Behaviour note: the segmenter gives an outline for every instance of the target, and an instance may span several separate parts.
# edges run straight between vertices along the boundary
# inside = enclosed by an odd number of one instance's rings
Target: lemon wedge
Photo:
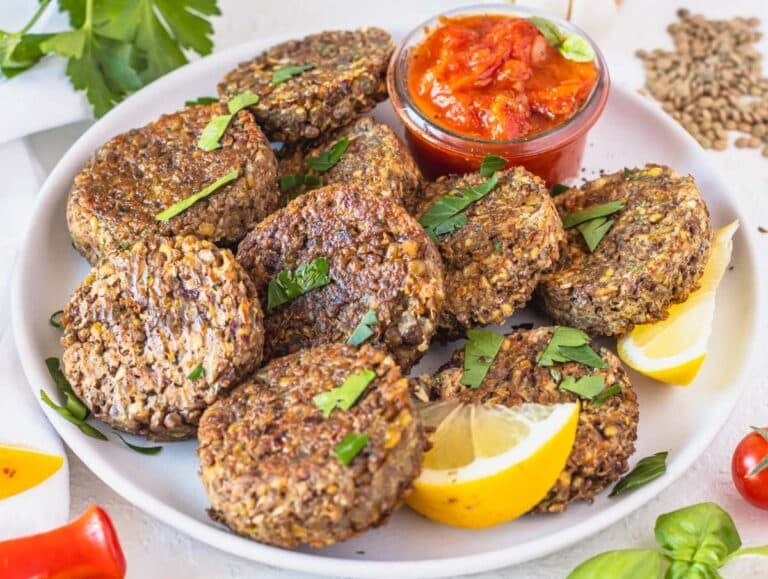
[[[738,220],[716,231],[713,240],[710,255],[700,281],[700,286],[685,302],[671,306],[667,318],[656,323],[639,325],[618,340],[617,345],[618,354],[624,363],[641,373],[665,383],[680,385],[689,385],[698,373],[706,357],[708,340],[711,332],[715,309],[715,292],[730,262],[732,250],[732,238],[739,226]]]
[[[454,401],[442,401],[426,407],[421,411],[425,426],[435,429],[431,437],[432,448],[424,455],[422,472],[406,502],[412,508],[430,519],[453,526],[469,528],[483,528],[503,523],[526,513],[545,497],[563,470],[574,443],[579,414],[579,403],[567,403],[551,405],[527,404],[511,408],[500,406],[462,404]]]
[[[0,445],[0,500],[23,492],[43,482],[60,469],[63,464],[63,456],[46,454],[22,448]]]

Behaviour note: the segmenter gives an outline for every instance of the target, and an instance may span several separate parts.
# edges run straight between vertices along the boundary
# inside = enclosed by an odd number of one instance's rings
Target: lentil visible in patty
[[[139,241],[129,249],[115,251],[95,266],[75,291],[63,314],[63,369],[75,392],[95,416],[117,429],[159,440],[183,439],[193,435],[203,410],[260,364],[263,341],[262,313],[255,287],[230,251],[191,236],[179,236],[174,238],[156,237]]]
[[[210,515],[239,534],[280,547],[293,548],[303,545],[322,547],[341,541],[384,523],[401,502],[419,472],[425,443],[418,415],[409,396],[408,385],[394,361],[383,350],[364,345],[359,348],[339,343],[305,350],[273,361],[204,413],[198,434],[201,475],[211,504]],[[349,374],[371,369],[376,376],[350,410],[336,408],[327,419],[313,402],[313,397],[343,384]],[[368,435],[368,443],[348,465],[341,464],[333,450],[348,434]]]

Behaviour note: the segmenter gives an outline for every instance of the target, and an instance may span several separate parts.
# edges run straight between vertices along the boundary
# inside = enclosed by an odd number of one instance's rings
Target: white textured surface
[[[726,508],[735,518],[745,544],[768,544],[768,513],[749,507],[740,499],[730,482],[729,468],[731,451],[750,424],[768,424],[768,360],[753,360],[747,379],[751,386],[724,430],[694,468],[656,500],[623,521],[577,547],[528,564],[481,575],[485,578],[560,578],[582,560],[606,549],[651,546],[653,525],[657,515],[697,501],[712,500]],[[116,523],[129,563],[129,577],[147,579],[166,577],[296,577],[297,575],[252,564],[209,548],[160,524],[123,501],[83,467],[75,457],[71,457],[73,515],[94,501],[106,507]],[[325,2],[220,0],[225,16],[217,22],[217,44],[220,49],[263,35],[276,34],[311,28],[319,30],[335,27],[373,24],[386,27],[405,21],[417,23],[436,12],[468,2],[421,0],[417,3],[398,0],[383,2]],[[614,80],[638,88],[642,82],[642,68],[631,54],[639,47],[649,48],[669,44],[663,28],[673,19],[676,4],[663,0],[627,0],[611,33],[599,41],[608,57]],[[752,221],[743,225],[750,235],[759,236],[757,249],[761,254],[768,251],[768,235],[756,234],[757,224],[768,225],[768,161],[758,151],[733,150],[708,155],[733,187],[733,196]],[[28,140],[44,168],[48,171],[72,141],[82,132],[82,125],[36,135]],[[687,5],[710,16],[759,15],[768,24],[768,3],[754,0],[698,0]],[[767,560],[745,560],[731,564],[723,574],[727,577],[767,577]],[[761,274],[764,291],[768,283],[768,260],[763,260]],[[26,207],[14,208],[15,218],[24,219]],[[763,319],[761,343],[768,341],[767,325]],[[13,168],[0,156],[0,164],[6,171]]]

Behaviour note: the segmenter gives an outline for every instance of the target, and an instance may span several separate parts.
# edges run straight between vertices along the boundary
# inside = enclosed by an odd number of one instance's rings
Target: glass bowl
[[[453,173],[465,173],[477,170],[485,154],[493,154],[506,158],[512,166],[521,165],[541,177],[550,185],[575,177],[579,171],[589,129],[595,124],[605,107],[610,87],[610,79],[604,57],[598,47],[586,33],[569,22],[532,9],[501,4],[489,4],[461,8],[443,13],[421,24],[408,34],[392,56],[387,73],[387,87],[394,110],[405,127],[405,135],[416,160],[428,178]],[[516,16],[520,17],[542,16],[553,22],[565,32],[578,34],[585,38],[595,52],[595,64],[598,70],[597,80],[585,104],[568,120],[548,130],[526,137],[501,141],[488,140],[465,136],[435,124],[415,106],[408,89],[407,74],[412,49],[417,46],[439,26],[441,18],[484,14]]]

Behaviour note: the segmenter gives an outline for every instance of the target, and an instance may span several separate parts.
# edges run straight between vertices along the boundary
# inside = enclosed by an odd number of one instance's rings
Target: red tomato
[[[759,473],[749,476],[763,460],[768,458],[768,439],[758,432],[754,431],[743,438],[734,451],[732,462],[732,476],[734,484],[741,495],[754,506],[768,510],[768,468],[764,468]],[[768,426],[762,430],[768,433]]]

